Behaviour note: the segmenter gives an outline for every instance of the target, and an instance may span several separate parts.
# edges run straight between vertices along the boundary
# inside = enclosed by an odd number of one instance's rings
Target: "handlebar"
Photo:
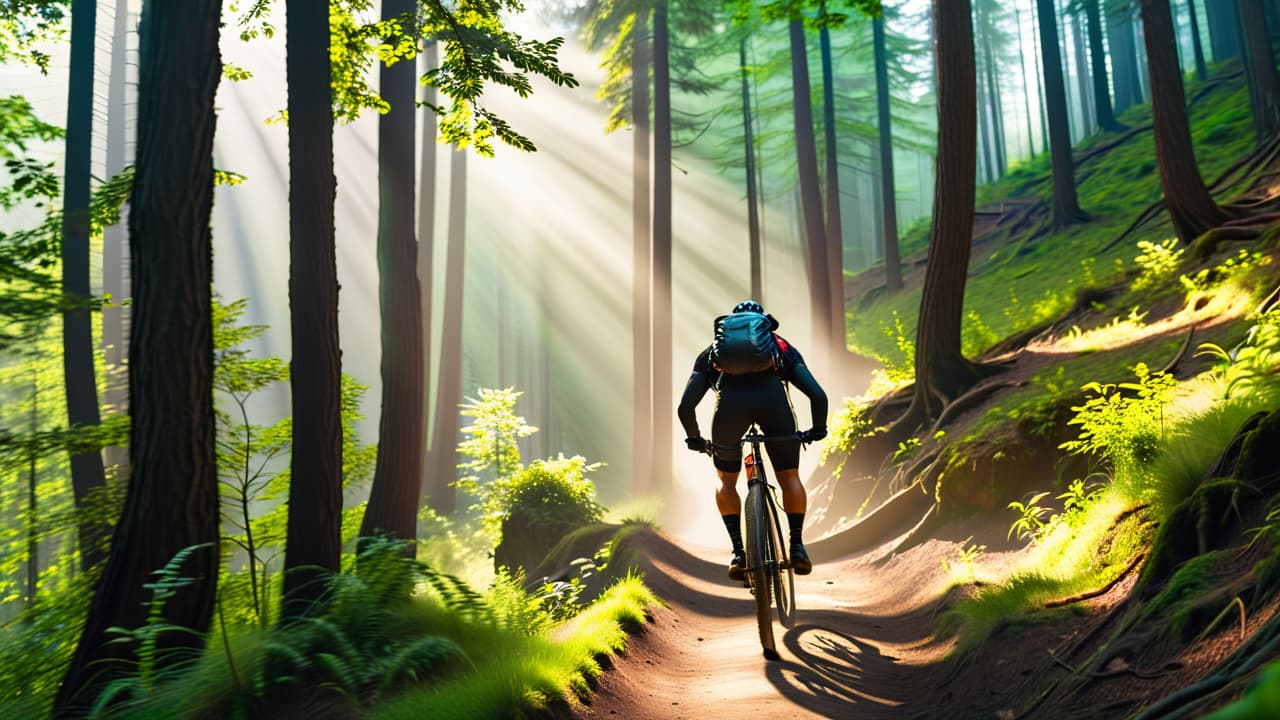
[[[739,442],[730,444],[718,443],[708,440],[706,444],[708,449],[708,454],[714,449],[730,451],[734,450],[740,445],[760,443],[801,441],[800,433],[796,432],[788,435],[778,436],[767,436],[760,434],[748,434],[743,436]]]

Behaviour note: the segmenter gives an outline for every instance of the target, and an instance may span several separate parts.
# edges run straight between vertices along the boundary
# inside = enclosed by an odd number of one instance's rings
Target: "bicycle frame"
[[[795,618],[794,595],[794,582],[786,552],[779,515],[779,505],[776,487],[769,484],[763,464],[762,444],[773,441],[790,441],[798,439],[796,435],[769,437],[761,434],[754,424],[739,442],[743,445],[750,445],[750,454],[744,458],[748,477],[746,505],[743,512],[746,526],[746,580],[755,598],[758,629],[765,658],[775,660],[779,658],[773,639],[771,601],[775,601],[779,618],[784,627],[792,627]],[[734,447],[711,443],[708,449]]]

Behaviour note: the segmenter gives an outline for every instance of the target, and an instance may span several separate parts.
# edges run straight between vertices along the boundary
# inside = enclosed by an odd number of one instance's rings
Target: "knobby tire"
[[[765,482],[756,480],[753,473],[750,479],[746,505],[746,533],[747,569],[755,600],[757,621],[760,641],[766,657],[776,656],[772,625],[770,574],[768,567],[771,540],[767,504]]]
[[[795,609],[794,576],[789,564],[778,511],[777,499],[771,495],[767,504],[771,525],[770,542],[772,553],[770,559],[771,579],[770,579],[779,620],[784,628],[793,628],[796,616]]]

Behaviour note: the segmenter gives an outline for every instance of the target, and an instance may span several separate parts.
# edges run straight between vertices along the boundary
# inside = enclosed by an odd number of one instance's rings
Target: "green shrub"
[[[599,465],[590,465],[580,456],[566,458],[562,455],[554,460],[537,460],[516,474],[492,483],[482,495],[481,507],[486,524],[500,528],[503,521],[518,513],[533,527],[566,526],[577,527],[597,522],[603,517],[604,508],[594,500],[595,486],[585,475]]]

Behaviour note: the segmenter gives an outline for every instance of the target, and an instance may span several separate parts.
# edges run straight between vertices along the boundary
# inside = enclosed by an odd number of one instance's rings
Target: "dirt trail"
[[[576,718],[647,718],[703,720],[753,715],[772,718],[851,717],[865,718],[944,717],[930,698],[945,681],[949,663],[939,662],[951,645],[931,639],[942,578],[941,558],[954,553],[957,542],[934,539],[886,562],[874,552],[818,564],[810,576],[796,577],[797,625],[788,631],[775,622],[774,629],[781,660],[770,662],[763,659],[754,621],[754,603],[748,591],[725,577],[725,549],[690,546],[660,534],[647,532],[636,539],[635,551],[645,559],[646,582],[669,606],[654,610],[653,619],[603,677],[590,706],[576,711]]]

